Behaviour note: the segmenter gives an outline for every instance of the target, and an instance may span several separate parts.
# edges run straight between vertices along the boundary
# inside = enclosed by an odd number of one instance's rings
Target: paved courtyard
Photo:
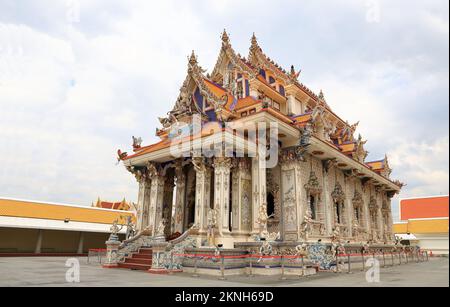
[[[153,287],[158,286],[185,287],[272,287],[277,286],[300,287],[332,287],[336,286],[353,287],[381,287],[414,286],[449,287],[449,262],[448,258],[433,259],[429,262],[423,263],[417,263],[381,269],[381,283],[366,283],[365,273],[360,271],[348,274],[321,273],[314,277],[304,278],[288,277],[287,281],[280,281],[278,277],[229,277],[227,281],[221,281],[213,277],[192,278],[189,274],[163,275],[154,275],[144,272],[114,269],[103,269],[97,263],[87,264],[86,258],[80,258],[80,283],[66,283],[66,272],[70,268],[66,267],[66,258],[0,258],[0,286],[54,286],[58,287],[71,286],[88,286],[95,287],[100,286]]]

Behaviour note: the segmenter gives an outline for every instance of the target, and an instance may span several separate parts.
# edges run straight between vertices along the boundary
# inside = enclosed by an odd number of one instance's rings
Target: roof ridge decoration
[[[238,68],[249,75],[250,79],[256,78],[257,72],[248,65],[235,51],[232,47],[228,33],[227,33],[225,29],[221,37],[222,41],[222,47],[218,59],[211,75],[213,78],[219,73],[220,67],[227,56],[233,66]]]
[[[341,182],[336,182],[335,188],[331,195],[334,202],[341,202],[345,200],[345,194],[341,184],[339,183]]]
[[[363,140],[363,139],[360,133],[356,142],[356,147],[355,151],[352,155],[352,157],[356,160],[361,163],[365,163],[365,161],[369,153],[369,152],[364,149],[364,146],[367,142],[367,140]]]
[[[251,41],[251,45],[248,58],[251,64],[256,68],[268,68],[274,73],[276,77],[282,80],[287,84],[288,84],[290,80],[288,72],[282,68],[279,64],[276,63],[264,53],[262,49],[259,45],[255,34],[254,32]]]
[[[217,113],[218,112],[222,111],[228,100],[228,96],[218,97],[211,91],[205,83],[206,75],[205,77],[206,70],[201,67],[198,63],[198,60],[194,50],[188,59],[188,69],[187,76],[180,90],[179,96],[173,109],[167,114],[168,118],[159,118],[160,122],[165,129],[170,128],[173,124],[177,123],[179,118],[188,115],[199,114],[204,118],[206,118],[206,114],[199,107],[194,101],[191,91],[191,81],[193,81],[198,88],[200,92],[213,106]]]

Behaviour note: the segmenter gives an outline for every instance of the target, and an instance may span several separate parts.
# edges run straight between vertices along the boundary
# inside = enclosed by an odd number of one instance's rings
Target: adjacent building
[[[111,224],[116,220],[121,224],[126,224],[128,215],[134,219],[134,212],[90,207],[22,200],[6,198],[0,198],[0,256],[11,255],[24,255],[85,254],[90,249],[105,249],[105,242],[109,236]],[[123,240],[126,227],[120,232]]]
[[[404,199],[400,200],[400,222],[394,224],[394,231],[397,236],[404,239],[412,240],[418,244],[424,250],[430,251],[434,254],[449,254],[449,195],[446,196],[423,197]]]

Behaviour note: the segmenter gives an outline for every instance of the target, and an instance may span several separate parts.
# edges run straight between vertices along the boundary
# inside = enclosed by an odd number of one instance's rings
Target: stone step
[[[152,259],[144,258],[127,258],[126,260],[125,258],[125,263],[130,264],[135,264],[152,265]]]
[[[151,248],[143,248],[139,249],[138,253],[141,254],[148,254],[146,255],[150,254],[150,256],[153,252]]]
[[[136,259],[152,259],[152,254],[133,254],[131,257],[131,258]]]
[[[147,271],[150,269],[151,269],[151,265],[142,264],[128,263],[119,263],[118,266],[120,268],[122,268],[134,270]]]

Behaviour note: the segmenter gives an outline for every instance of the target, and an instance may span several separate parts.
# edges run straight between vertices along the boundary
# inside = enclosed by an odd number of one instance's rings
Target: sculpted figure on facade
[[[164,217],[159,223],[158,227],[157,227],[155,235],[156,237],[160,237],[165,236],[165,231],[167,223],[167,221]]]
[[[208,227],[207,235],[207,239],[209,246],[215,246],[215,231],[217,224],[218,213],[217,209],[209,209],[207,215],[207,229]]]
[[[304,241],[308,241],[311,230],[311,226],[313,222],[312,215],[310,208],[307,208],[304,216],[303,221],[301,225],[301,237],[302,237]]]

